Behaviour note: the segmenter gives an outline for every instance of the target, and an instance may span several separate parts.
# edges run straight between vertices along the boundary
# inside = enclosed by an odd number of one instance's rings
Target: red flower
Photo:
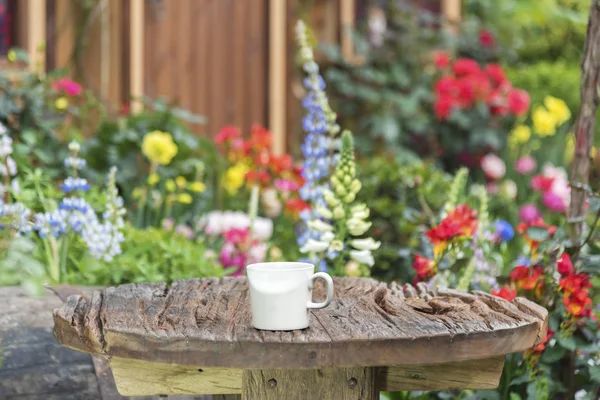
[[[468,75],[480,72],[480,68],[478,63],[475,60],[462,58],[464,59],[459,59],[454,62],[453,66],[453,70],[456,75]]]
[[[435,274],[435,264],[433,260],[423,257],[419,255],[414,255],[414,261],[412,267],[416,272],[415,283],[421,281],[429,279]]]
[[[529,267],[525,266],[516,266],[513,270],[509,275],[509,276],[511,280],[516,282],[521,281],[525,279],[529,276]]]
[[[289,154],[285,154],[279,155],[271,154],[271,168],[277,173],[281,173],[281,172],[290,170],[293,166],[293,162],[292,158]]]
[[[480,33],[479,39],[480,43],[483,47],[488,48],[493,47],[495,44],[495,39],[491,32],[490,32],[486,30],[482,30]]]
[[[214,139],[215,143],[220,144],[231,141],[233,139],[238,138],[241,134],[240,129],[234,126],[229,125],[223,127],[217,134]]]
[[[289,212],[290,212],[294,214],[298,214],[302,211],[310,208],[309,204],[307,203],[303,200],[299,198],[296,198],[292,199],[288,199],[285,203],[285,209]]]
[[[257,183],[265,185],[269,183],[270,179],[270,176],[268,172],[264,171],[250,170],[252,171],[247,172],[245,176],[246,180],[250,182],[251,183]]]
[[[493,115],[502,116],[507,115],[509,110],[506,103],[506,100],[502,94],[499,90],[492,90],[488,95],[486,101],[490,109],[490,113]]]
[[[509,91],[507,98],[508,105],[508,109],[516,116],[520,116],[524,115],[527,111],[529,107],[530,103],[530,96],[526,91],[514,88]]]
[[[250,140],[251,146],[255,149],[259,151],[264,150],[270,150],[272,145],[272,135],[270,131],[260,125],[256,124],[251,127],[251,136]]]
[[[442,51],[437,51],[433,52],[433,61],[436,68],[440,70],[448,68],[450,64],[450,58],[448,54]]]
[[[512,301],[516,296],[517,293],[516,290],[504,286],[499,290],[492,290],[491,294],[502,298],[508,301]]]
[[[574,293],[570,296],[564,296],[563,302],[568,312],[574,316],[579,317],[585,316],[590,317],[591,312],[592,299],[589,298],[589,294],[587,290],[581,290]]]
[[[584,273],[578,273],[566,277],[559,280],[559,286],[564,292],[565,296],[569,296],[582,290],[588,288],[592,286],[590,281],[588,275]]]
[[[557,271],[563,276],[567,276],[572,274],[574,269],[573,270],[573,265],[570,257],[567,253],[563,253],[557,263]]]
[[[505,85],[507,81],[505,74],[502,68],[497,64],[489,64],[485,67],[485,71],[492,82],[494,86],[494,88],[498,88]]]
[[[437,80],[434,87],[434,93],[439,97],[445,96],[449,96],[453,97],[458,95],[457,80],[452,77],[446,76]]]
[[[549,177],[542,175],[536,175],[532,178],[531,183],[531,185],[534,190],[536,190],[544,192],[548,191],[551,189],[554,182],[554,178],[553,177]]]
[[[434,104],[434,111],[438,119],[442,121],[446,120],[450,115],[452,111],[455,106],[455,102],[452,98],[444,96],[437,98]]]
[[[470,237],[476,232],[478,224],[476,211],[472,210],[467,205],[463,204],[458,206],[443,219],[439,225],[426,232],[426,235],[434,246],[434,254],[437,255],[444,251],[450,241],[456,238],[463,237]]]
[[[552,338],[555,333],[555,332],[548,327],[547,329],[547,333],[545,338],[542,342],[532,349],[530,351],[537,354],[541,353],[545,350],[545,346],[548,341]]]

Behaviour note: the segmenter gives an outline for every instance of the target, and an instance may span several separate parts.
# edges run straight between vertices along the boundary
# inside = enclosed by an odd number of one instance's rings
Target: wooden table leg
[[[379,389],[377,383],[377,368],[336,368],[305,370],[245,370],[242,379],[242,400],[277,400],[281,399],[294,400],[320,399],[325,400],[374,400],[379,399]]]

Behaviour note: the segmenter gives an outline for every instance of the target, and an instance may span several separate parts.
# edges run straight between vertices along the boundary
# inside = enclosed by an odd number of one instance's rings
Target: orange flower
[[[570,296],[564,296],[563,302],[568,312],[574,316],[578,317],[585,316],[590,317],[591,311],[592,299],[589,298],[588,290],[581,290],[576,292]]]
[[[251,128],[251,137],[250,139],[251,147],[258,151],[263,150],[270,150],[272,145],[272,133],[262,126],[255,123]]]
[[[530,268],[526,266],[516,266],[513,270],[509,275],[510,279],[515,282],[517,286],[525,290],[535,290],[533,289],[541,290],[541,286],[543,286],[543,280],[541,279],[543,276],[543,269],[537,266]]]
[[[291,199],[287,199],[285,203],[285,207],[286,211],[290,212],[295,215],[299,214],[299,213],[305,209],[306,209],[310,208],[309,204],[300,198],[295,198]]]
[[[549,328],[547,328],[547,334],[544,340],[539,344],[535,347],[530,350],[529,351],[534,354],[539,354],[543,352],[545,350],[545,346],[548,341],[552,338],[555,333],[554,331]]]

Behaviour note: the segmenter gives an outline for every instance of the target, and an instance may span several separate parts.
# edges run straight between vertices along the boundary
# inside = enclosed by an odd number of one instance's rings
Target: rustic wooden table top
[[[193,279],[174,282],[170,287],[165,284],[130,284],[95,292],[90,300],[76,294],[54,312],[55,336],[61,344],[85,352],[113,357],[179,365],[249,369],[305,369],[331,367],[403,366],[447,363],[495,357],[528,349],[545,338],[547,324],[547,310],[523,298],[517,298],[511,302],[482,292],[465,293],[451,290],[428,291],[425,285],[409,286],[390,285],[365,278],[334,278],[335,295],[330,307],[311,311],[309,328],[301,331],[281,332],[258,331],[252,327],[246,278],[223,278]],[[315,297],[323,296],[323,288],[317,284]]]

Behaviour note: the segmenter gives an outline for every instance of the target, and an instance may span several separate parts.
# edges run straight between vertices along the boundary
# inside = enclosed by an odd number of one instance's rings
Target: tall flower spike
[[[315,210],[319,207],[325,205],[323,194],[328,187],[327,181],[337,161],[336,151],[339,145],[335,137],[341,129],[336,122],[336,115],[331,109],[325,91],[325,81],[319,73],[319,67],[314,59],[313,50],[309,43],[307,28],[301,19],[296,26],[297,41],[299,46],[299,56],[306,75],[304,82],[307,93],[302,103],[306,112],[302,122],[303,128],[306,134],[302,148],[304,159],[303,166],[303,176],[306,182],[300,190],[300,195],[302,199],[311,205],[313,211],[305,210],[300,215],[305,223],[317,217]],[[304,231],[298,238],[299,245],[304,246],[311,239],[318,239],[320,233],[307,226]]]
[[[448,197],[448,201],[446,203],[444,211],[444,215],[448,214],[451,211],[457,206],[459,202],[459,198],[460,194],[464,192],[468,177],[468,169],[463,167],[458,170],[451,184]]]

